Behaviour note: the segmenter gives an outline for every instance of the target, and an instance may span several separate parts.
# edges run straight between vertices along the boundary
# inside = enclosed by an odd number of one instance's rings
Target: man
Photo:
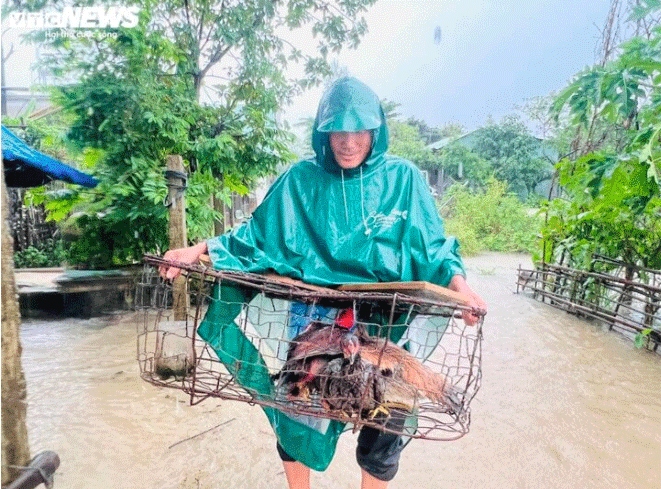
[[[253,272],[273,272],[319,285],[333,285],[352,282],[429,281],[468,295],[475,309],[486,310],[485,302],[467,286],[456,239],[444,237],[443,226],[428,188],[420,172],[411,162],[387,155],[388,133],[385,117],[378,98],[374,92],[355,78],[346,77],[335,81],[321,99],[313,129],[312,142],[315,156],[294,165],[277,179],[250,220],[226,234],[189,248],[167,251],[165,258],[187,263],[195,263],[203,253],[209,253],[215,268]],[[400,437],[364,427],[359,438],[356,456],[362,471],[362,488],[385,488],[396,473],[403,444]],[[315,458],[315,447],[294,442],[276,429],[278,448],[291,489],[309,489],[310,466],[322,471],[330,461]],[[172,279],[180,273],[178,269],[170,268],[160,271],[165,278]],[[466,324],[476,324],[478,316],[468,311],[464,316]]]

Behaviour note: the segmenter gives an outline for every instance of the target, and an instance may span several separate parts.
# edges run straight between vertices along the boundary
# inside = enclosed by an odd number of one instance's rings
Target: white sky
[[[498,119],[531,97],[545,95],[566,85],[572,75],[593,62],[596,42],[610,4],[608,0],[379,0],[365,16],[370,30],[357,49],[343,51],[338,58],[340,65],[346,66],[351,74],[371,86],[381,98],[387,98],[401,104],[400,112],[405,116],[415,116],[432,125],[458,121],[471,130],[484,123],[490,114]],[[322,89],[317,89],[302,95],[287,112],[289,120],[314,115]],[[441,27],[442,39],[439,45],[434,44],[434,28]]]
[[[374,89],[381,98],[388,98],[401,104],[400,112],[405,116],[414,116],[434,126],[457,121],[471,130],[484,123],[489,115],[498,119],[529,98],[561,89],[577,71],[593,63],[595,45],[611,0],[379,0],[365,15],[370,30],[356,50],[344,50],[337,58],[339,63]],[[7,64],[7,86],[28,85],[36,79],[28,70],[35,60],[33,49],[20,46],[15,29],[2,37],[6,51],[10,42],[14,42],[16,51]],[[286,110],[285,118],[293,123],[303,117],[314,116],[322,88],[308,91]],[[291,38],[313,50],[315,44],[306,37],[293,34]],[[438,45],[434,43],[434,29],[439,26],[443,37]]]

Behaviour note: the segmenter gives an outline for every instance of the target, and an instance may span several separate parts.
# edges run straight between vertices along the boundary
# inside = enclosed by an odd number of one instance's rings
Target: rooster
[[[340,312],[332,325],[319,322],[312,322],[305,331],[294,338],[291,342],[285,363],[279,373],[273,376],[273,380],[278,380],[277,389],[284,389],[290,398],[308,399],[311,393],[319,390],[319,373],[325,369],[330,362],[336,359],[344,359],[351,363],[354,362],[360,346],[358,339],[351,330],[354,323],[353,311],[349,309]]]
[[[350,418],[353,413],[371,412],[382,404],[386,388],[385,377],[375,365],[363,361],[358,354],[354,360],[350,361],[344,358],[337,358],[330,361],[320,370],[316,384],[321,395],[321,403],[327,411],[337,412],[344,417]]]
[[[412,411],[422,398],[444,404],[454,411],[459,407],[452,387],[443,374],[434,372],[405,350],[388,340],[368,335],[363,325],[356,323],[353,310],[342,310],[333,325],[314,322],[292,341],[285,364],[280,372],[273,377],[279,379],[278,388],[286,390],[289,398],[309,400],[311,393],[319,393],[324,408],[348,418],[357,413],[373,418],[380,413],[388,415],[390,407]]]
[[[362,324],[356,324],[354,332],[360,346],[358,352],[351,362],[339,357],[324,364],[317,373],[318,383],[323,405],[329,410],[341,412],[349,416],[358,411],[372,419],[379,413],[388,415],[391,407],[411,412],[424,397],[436,403],[442,403],[451,411],[456,412],[461,406],[454,389],[442,374],[434,372],[405,350],[386,339],[369,336]]]
[[[363,325],[357,325],[356,332],[360,345],[359,354],[364,362],[378,366],[382,374],[402,382],[418,392],[417,397],[426,398],[434,402],[443,402],[451,387],[445,376],[432,370],[408,352],[385,338],[373,337],[368,335]]]

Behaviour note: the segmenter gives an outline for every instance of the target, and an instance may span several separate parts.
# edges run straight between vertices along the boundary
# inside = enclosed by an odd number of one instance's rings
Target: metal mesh
[[[272,407],[291,415],[330,419],[352,423],[355,429],[368,425],[381,430],[418,438],[449,440],[459,438],[469,431],[470,403],[481,384],[482,317],[476,326],[465,326],[460,317],[465,306],[396,293],[361,293],[301,287],[262,275],[217,271],[198,265],[190,266],[147,256],[144,271],[136,290],[136,306],[144,315],[138,326],[137,346],[141,377],[154,385],[180,389],[189,394],[191,405],[213,397]],[[157,266],[165,263],[182,268],[187,281],[187,292],[174,298],[173,284],[159,279]],[[228,343],[205,341],[197,334],[200,327],[233,340]],[[353,332],[340,327],[339,311],[352,310],[355,323]],[[224,299],[227,289],[238,290],[247,298],[242,302]],[[215,323],[218,311],[233,311],[229,321]],[[175,313],[182,301],[189,302],[185,316],[175,319]],[[212,306],[214,313],[206,314]]]

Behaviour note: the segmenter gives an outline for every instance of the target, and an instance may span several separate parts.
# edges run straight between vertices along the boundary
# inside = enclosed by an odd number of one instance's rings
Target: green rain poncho
[[[443,225],[423,176],[411,162],[386,154],[388,147],[388,129],[378,97],[364,84],[353,78],[341,78],[332,85],[321,100],[312,133],[312,144],[315,156],[292,166],[278,178],[250,219],[228,233],[206,241],[214,268],[247,272],[273,272],[317,285],[333,285],[354,282],[414,281],[422,280],[446,286],[455,274],[465,274],[455,238],[444,236]],[[267,396],[272,389],[266,368],[257,351],[246,346],[241,334],[231,322],[241,310],[222,310],[212,305],[198,332],[212,346],[226,365],[231,365],[235,358],[249,359],[257,368],[238,377],[238,381]],[[331,461],[343,424],[335,422],[326,423],[323,430],[310,428],[271,408],[264,408],[282,446],[289,455],[316,470],[324,470]],[[372,150],[365,162],[356,169],[342,170],[335,161],[329,145],[329,132],[372,130]],[[222,294],[232,294],[223,288]]]
[[[425,181],[418,169],[408,161],[385,154],[388,147],[388,130],[378,97],[365,85],[353,78],[342,78],[333,84],[321,100],[311,139],[316,156],[292,166],[273,184],[262,203],[254,212],[252,218],[229,233],[207,241],[209,252],[215,268],[254,272],[274,272],[314,284],[330,285],[354,282],[410,281],[423,280],[446,287],[453,275],[464,273],[462,263],[457,253],[458,244],[454,238],[444,236],[443,225]],[[343,171],[335,162],[330,149],[328,131],[357,131],[365,129],[373,130],[373,149],[367,160],[357,169]]]

